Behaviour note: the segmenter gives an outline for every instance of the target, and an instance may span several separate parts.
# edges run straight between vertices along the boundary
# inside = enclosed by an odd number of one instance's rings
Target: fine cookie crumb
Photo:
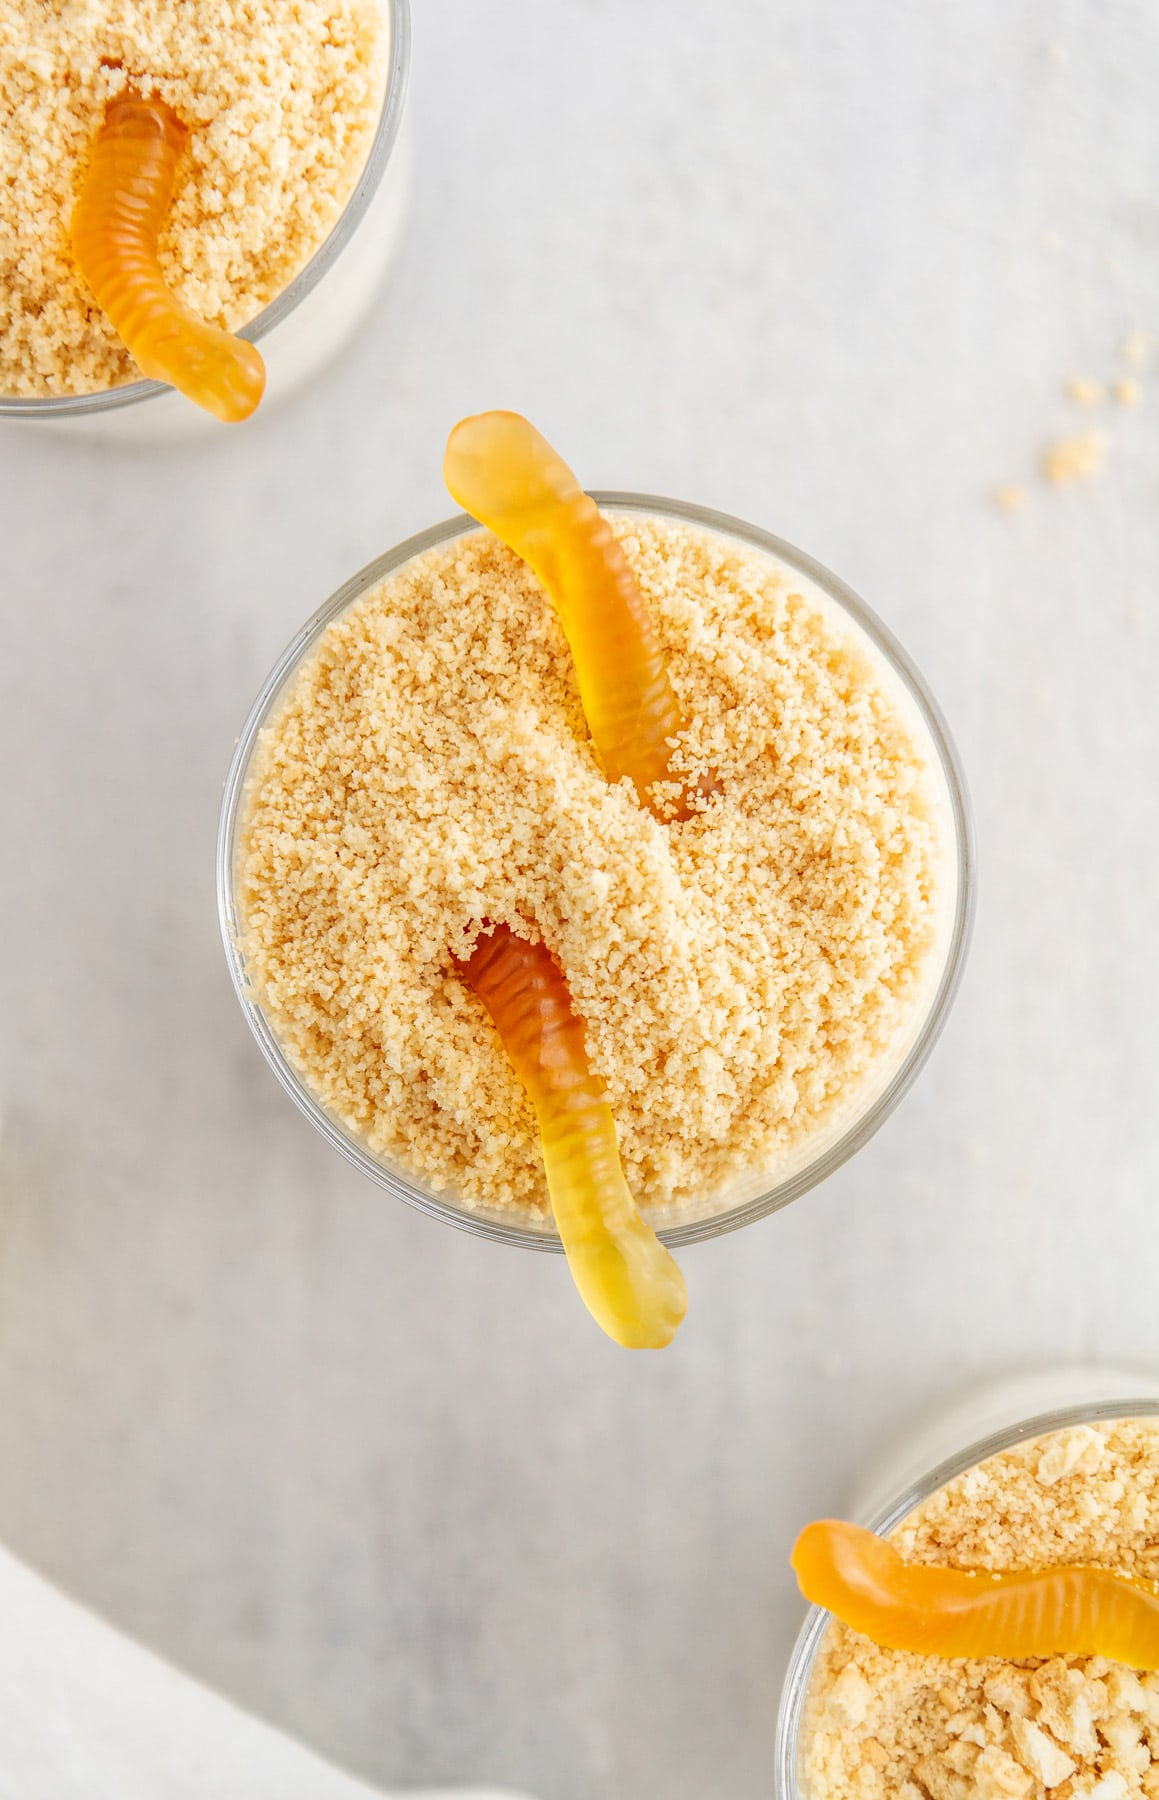
[[[1141,398],[1141,390],[1138,382],[1130,377],[1121,377],[1113,383],[1112,394],[1117,404],[1129,409],[1133,409],[1139,406]]]
[[[246,972],[285,1052],[311,1091],[368,1146],[468,1204],[547,1211],[535,1118],[484,1009],[452,965],[489,919],[546,942],[564,969],[594,1067],[607,1084],[628,1182],[644,1206],[712,1201],[733,1182],[787,1166],[848,1115],[899,1061],[927,1002],[949,887],[941,803],[884,667],[821,600],[804,599],[771,560],[712,533],[655,518],[610,519],[651,608],[688,723],[673,768],[717,777],[722,792],[686,823],[666,827],[640,806],[628,782],[609,785],[591,747],[568,648],[549,599],[525,565],[488,533],[474,531],[409,563],[331,624],[260,738],[248,787],[238,878]]]
[[[1042,466],[1044,475],[1054,485],[1069,485],[1078,480],[1090,480],[1098,475],[1105,459],[1107,444],[1106,434],[1098,429],[1057,440],[1044,452]]]
[[[1014,513],[1023,510],[1027,504],[1028,496],[1026,488],[1020,484],[1012,483],[998,487],[994,493],[994,502],[1000,510],[1007,513]]]
[[[93,302],[73,263],[67,234],[73,206],[108,99],[129,88],[167,102],[191,130],[158,249],[163,272],[179,298],[203,318],[232,330],[244,324],[284,289],[328,236],[352,192],[369,150],[383,96],[385,34],[378,0],[251,0],[223,7],[206,0],[100,0],[100,4],[0,0],[0,293],[0,393],[37,398],[100,391],[139,378],[140,372]]]
[[[1094,377],[1077,375],[1071,375],[1066,384],[1066,395],[1076,404],[1086,407],[1102,404],[1106,397],[1106,390],[1103,382]]]
[[[809,1800],[1065,1800],[1154,1800],[1159,1793],[1159,1674],[1141,1674],[1101,1657],[1060,1657],[1017,1663],[997,1659],[947,1660],[880,1648],[836,1622],[823,1640],[808,1695],[801,1737],[802,1786]],[[990,1570],[1092,1563],[1151,1580],[1159,1578],[1159,1423],[1140,1420],[1069,1428],[993,1457],[932,1495],[891,1534],[890,1541],[908,1561]]]

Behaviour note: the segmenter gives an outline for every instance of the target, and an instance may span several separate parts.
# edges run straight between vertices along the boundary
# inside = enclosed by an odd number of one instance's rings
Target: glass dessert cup
[[[893,1449],[862,1485],[848,1509],[848,1516],[882,1536],[886,1536],[940,1489],[975,1466],[1022,1443],[1077,1426],[1159,1417],[1159,1379],[1135,1372],[1080,1368],[1040,1372],[986,1387],[926,1421],[923,1427]],[[791,1653],[778,1712],[774,1769],[774,1800],[809,1800],[809,1785],[802,1771],[806,1710],[821,1648],[832,1621],[831,1613],[811,1605]]]
[[[934,701],[904,652],[864,603],[829,572],[774,536],[722,514],[658,497],[599,491],[592,496],[603,511],[655,517],[704,529],[772,558],[790,574],[799,576],[868,646],[904,707],[939,792],[948,872],[941,930],[923,1006],[899,1057],[886,1068],[878,1085],[867,1084],[855,1107],[810,1140],[804,1152],[770,1176],[757,1174],[725,1195],[664,1209],[644,1206],[648,1221],[671,1248],[706,1239],[751,1223],[789,1203],[832,1173],[874,1134],[912,1084],[935,1043],[958,987],[968,944],[974,897],[974,856],[965,786],[954,745]],[[246,1018],[270,1066],[292,1100],[342,1155],[393,1196],[466,1231],[535,1250],[562,1250],[550,1217],[478,1206],[427,1186],[401,1165],[368,1150],[351,1131],[320,1104],[291,1065],[250,987],[241,950],[237,866],[249,772],[258,739],[304,660],[312,654],[326,629],[361,597],[414,558],[481,528],[462,514],[408,540],[368,565],[335,593],[294,638],[270,674],[241,731],[226,783],[216,849],[219,918],[231,976]]]
[[[388,42],[384,91],[375,133],[365,164],[339,218],[324,241],[285,289],[235,334],[260,345],[268,377],[262,408],[268,408],[312,378],[339,350],[364,319],[394,257],[404,217],[409,173],[409,147],[405,110],[410,60],[410,0],[380,0]],[[39,398],[0,394],[0,420],[52,421],[59,428],[127,442],[187,436],[191,430],[218,428],[198,407],[162,382],[144,378],[90,393]]]

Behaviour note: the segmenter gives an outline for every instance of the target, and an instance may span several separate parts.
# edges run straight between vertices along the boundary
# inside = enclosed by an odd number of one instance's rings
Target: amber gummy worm
[[[493,1019],[512,1066],[535,1107],[553,1213],[575,1285],[597,1324],[618,1343],[628,1348],[661,1348],[671,1341],[687,1309],[686,1285],[678,1266],[639,1213],[623,1175],[612,1114],[587,1058],[583,1023],[572,1009],[566,978],[546,945],[530,943],[502,924],[481,937],[459,967]]]
[[[948,1658],[998,1657],[1013,1660],[1060,1655],[1100,1655],[1144,1671],[1159,1669],[1159,1584],[1097,1567],[1077,1565],[1030,1571],[969,1571],[906,1563],[888,1543],[862,1527],[829,1519],[807,1525],[794,1546],[792,1561],[803,1595],[882,1647]]]
[[[672,782],[670,740],[682,731],[683,721],[655,629],[639,584],[609,527],[570,469],[526,418],[513,412],[493,411],[462,420],[451,433],[444,460],[444,480],[453,498],[530,565],[551,595],[571,649],[584,710],[598,756],[611,782],[629,776],[642,803],[659,812],[652,791],[656,783]],[[692,811],[686,792],[671,811],[677,819],[687,818]]]
[[[177,163],[187,135],[185,125],[163,101],[123,93],[109,101],[72,217],[71,238],[76,264],[99,306],[145,375],[166,382],[224,422],[236,422],[250,416],[260,401],[265,385],[264,362],[255,346],[199,318],[168,289],[157,256],[157,239],[173,195]]]

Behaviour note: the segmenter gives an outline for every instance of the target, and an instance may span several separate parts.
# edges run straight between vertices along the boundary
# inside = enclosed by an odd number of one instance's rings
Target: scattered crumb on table
[[[1105,432],[1096,429],[1089,432],[1060,438],[1047,447],[1042,459],[1042,471],[1048,481],[1057,486],[1069,485],[1080,480],[1090,480],[1099,475],[1106,457],[1107,441]]]
[[[1066,393],[1068,398],[1075,403],[1085,407],[1099,405],[1106,399],[1106,391],[1104,383],[1097,378],[1081,375],[1071,375],[1066,382]]]

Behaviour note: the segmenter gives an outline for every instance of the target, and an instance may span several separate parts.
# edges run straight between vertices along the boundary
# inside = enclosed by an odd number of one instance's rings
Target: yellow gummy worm
[[[547,946],[531,944],[501,924],[480,939],[459,966],[492,1017],[509,1059],[536,1110],[547,1182],[555,1220],[575,1285],[592,1316],[611,1339],[628,1348],[660,1348],[670,1343],[687,1309],[686,1287],[679,1267],[638,1212],[623,1175],[612,1114],[587,1060],[583,1023],[572,1010],[566,979]]]
[[[170,384],[220,419],[231,423],[248,417],[259,403],[265,384],[264,364],[256,347],[202,320],[169,291],[156,256],[157,238],[172,196],[178,158],[186,136],[185,126],[164,102],[124,94],[110,101],[72,217],[71,239],[77,265],[98,304],[145,375]]]
[[[817,1521],[804,1528],[794,1548],[791,1559],[803,1595],[882,1647],[948,1658],[999,1657],[1012,1660],[1060,1655],[1100,1655],[1145,1671],[1159,1669],[1159,1584],[1096,1567],[1075,1565],[1041,1570],[993,1573],[905,1563],[892,1546],[861,1527],[839,1521]]]
[[[583,706],[597,753],[611,782],[629,776],[642,803],[649,806],[652,784],[671,780],[669,741],[681,731],[683,722],[652,620],[638,583],[608,525],[569,468],[527,420],[514,412],[492,411],[462,420],[451,433],[444,461],[444,479],[453,498],[529,564],[552,597],[573,656]],[[675,812],[680,819],[690,816],[686,800]]]

